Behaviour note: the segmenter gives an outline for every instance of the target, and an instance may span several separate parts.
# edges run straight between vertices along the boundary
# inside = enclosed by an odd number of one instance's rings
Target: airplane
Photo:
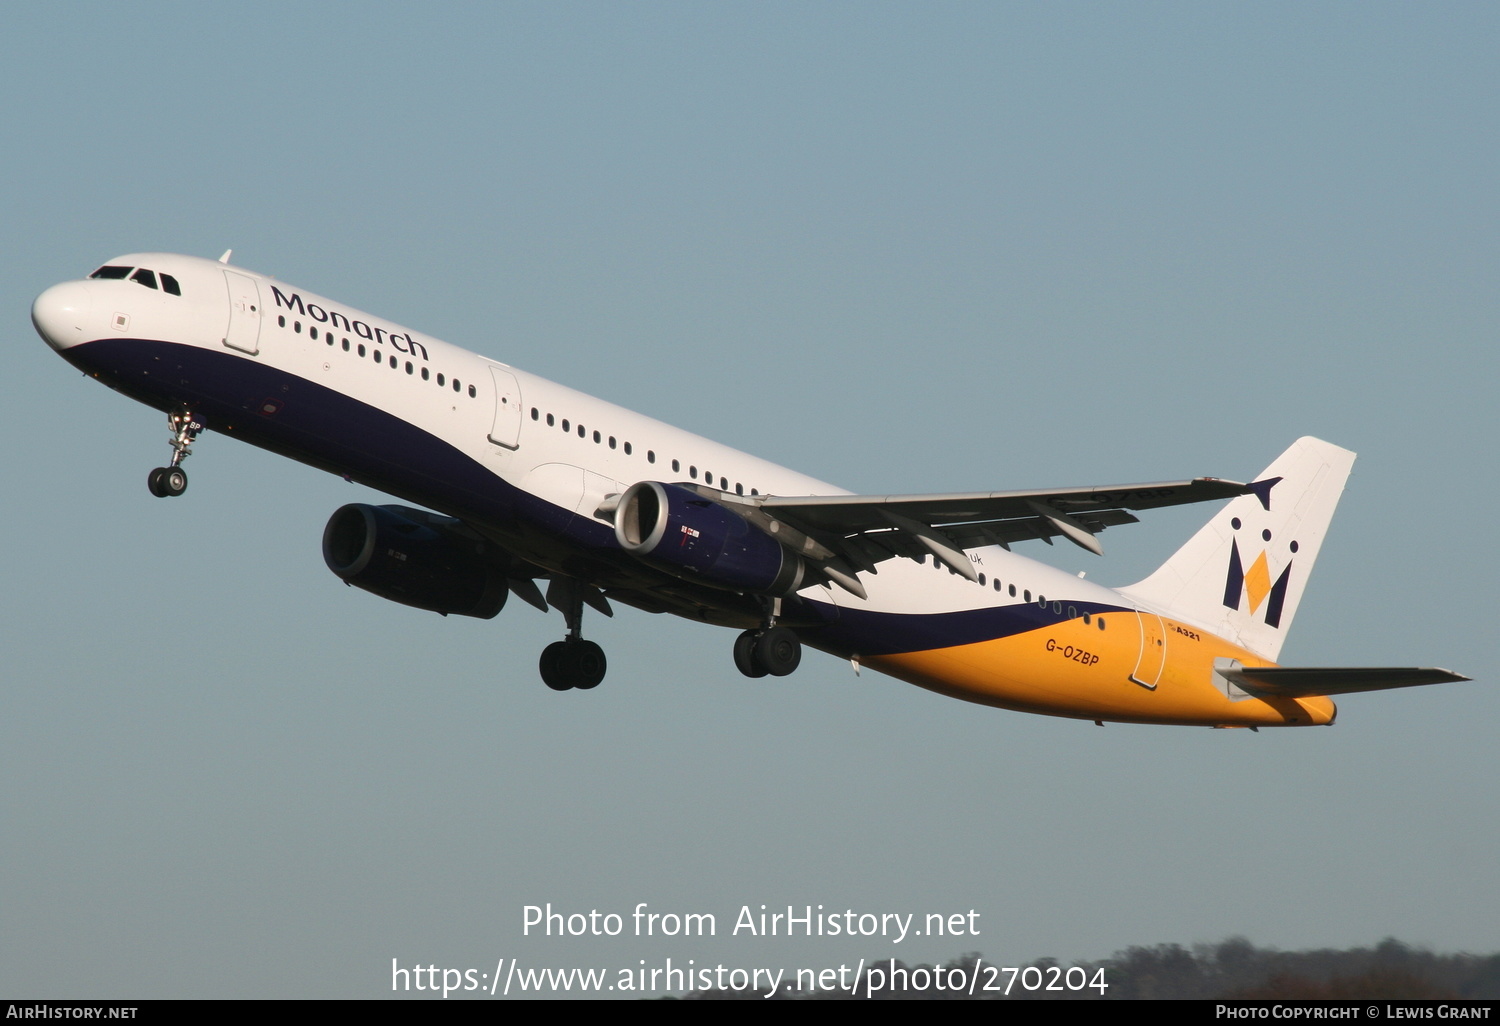
[[[738,629],[732,659],[746,677],[785,676],[797,670],[804,645],[936,692],[983,705],[1082,720],[1249,728],[1332,724],[1337,712],[1332,695],[1469,679],[1438,668],[1284,668],[1276,663],[1355,455],[1320,439],[1302,437],[1248,484],[1208,477],[1134,485],[921,495],[859,496],[232,263],[228,251],[218,260],[162,253],[125,254],[37,296],[31,318],[41,337],[75,368],[169,417],[171,460],[147,475],[153,496],[181,497],[189,483],[182,464],[205,429],[228,435],[415,504],[347,504],[333,513],[323,533],[324,562],[345,583],[418,609],[483,618],[498,616],[510,596],[564,617],[566,635],[541,653],[540,676],[555,691],[592,689],[607,673],[605,652],[581,635],[584,608],[612,617],[615,603]],[[1204,500],[1226,504],[1152,575],[1116,590],[1025,557],[1012,546],[1061,538],[1101,556],[1100,531],[1137,521],[1136,512]]]

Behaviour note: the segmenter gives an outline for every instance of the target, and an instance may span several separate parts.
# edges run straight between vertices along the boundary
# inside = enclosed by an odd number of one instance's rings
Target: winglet
[[[1280,476],[1250,483],[1246,486],[1260,501],[1264,510],[1271,511],[1270,496],[1272,488],[1284,479]]]

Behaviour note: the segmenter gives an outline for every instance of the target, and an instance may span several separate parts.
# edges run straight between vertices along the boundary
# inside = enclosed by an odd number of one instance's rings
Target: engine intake
[[[495,548],[461,533],[461,521],[405,507],[350,504],[339,508],[331,517],[323,533],[322,551],[328,568],[347,583],[392,601],[435,612],[492,619],[503,608],[509,591],[504,567],[494,561]]]
[[[625,551],[676,576],[722,589],[773,595],[788,595],[801,588],[806,569],[802,558],[723,504],[681,486],[657,482],[640,482],[630,487],[620,499],[615,520],[616,539]]]

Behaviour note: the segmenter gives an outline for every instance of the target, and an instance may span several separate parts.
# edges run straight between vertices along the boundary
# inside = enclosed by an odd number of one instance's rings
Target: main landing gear
[[[586,690],[596,687],[604,678],[607,668],[607,660],[601,647],[596,643],[571,635],[566,640],[552,643],[544,649],[539,664],[542,678],[549,688],[558,691],[574,689]]]
[[[747,677],[786,676],[795,671],[800,663],[801,645],[799,638],[790,628],[776,625],[775,621],[780,609],[780,599],[768,602],[764,627],[758,630],[748,630],[739,635],[734,644],[734,660],[737,668]]]
[[[567,637],[546,647],[541,655],[539,667],[542,678],[548,687],[556,691],[592,689],[602,682],[607,670],[606,655],[599,645],[581,638],[582,609],[587,585],[569,578],[556,577],[548,587],[547,602],[563,612],[567,626]],[[604,601],[601,595],[596,597],[595,605]],[[610,613],[606,604],[603,611]]]
[[[169,466],[152,470],[148,476],[148,488],[153,495],[159,497],[174,497],[183,494],[188,484],[187,476],[180,464],[191,452],[192,445],[205,426],[190,411],[180,411],[169,414],[168,419],[172,434],[170,443],[174,452]]]

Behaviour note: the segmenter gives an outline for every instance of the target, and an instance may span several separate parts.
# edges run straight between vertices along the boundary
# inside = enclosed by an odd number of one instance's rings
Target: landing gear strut
[[[780,599],[768,601],[764,627],[759,630],[748,630],[739,635],[734,646],[734,660],[737,668],[747,677],[757,678],[767,675],[786,676],[797,670],[801,656],[801,642],[791,629],[774,623],[780,611]]]
[[[539,667],[542,678],[548,687],[557,691],[593,689],[603,680],[607,669],[605,653],[599,645],[580,637],[585,584],[569,578],[556,577],[548,587],[547,602],[563,612],[567,626],[567,637],[546,647],[541,655]]]
[[[205,426],[189,410],[170,413],[168,419],[172,434],[170,444],[174,452],[169,466],[152,470],[148,476],[148,488],[153,495],[159,497],[174,497],[183,494],[188,484],[187,475],[180,465],[185,458],[191,454],[191,446]]]

